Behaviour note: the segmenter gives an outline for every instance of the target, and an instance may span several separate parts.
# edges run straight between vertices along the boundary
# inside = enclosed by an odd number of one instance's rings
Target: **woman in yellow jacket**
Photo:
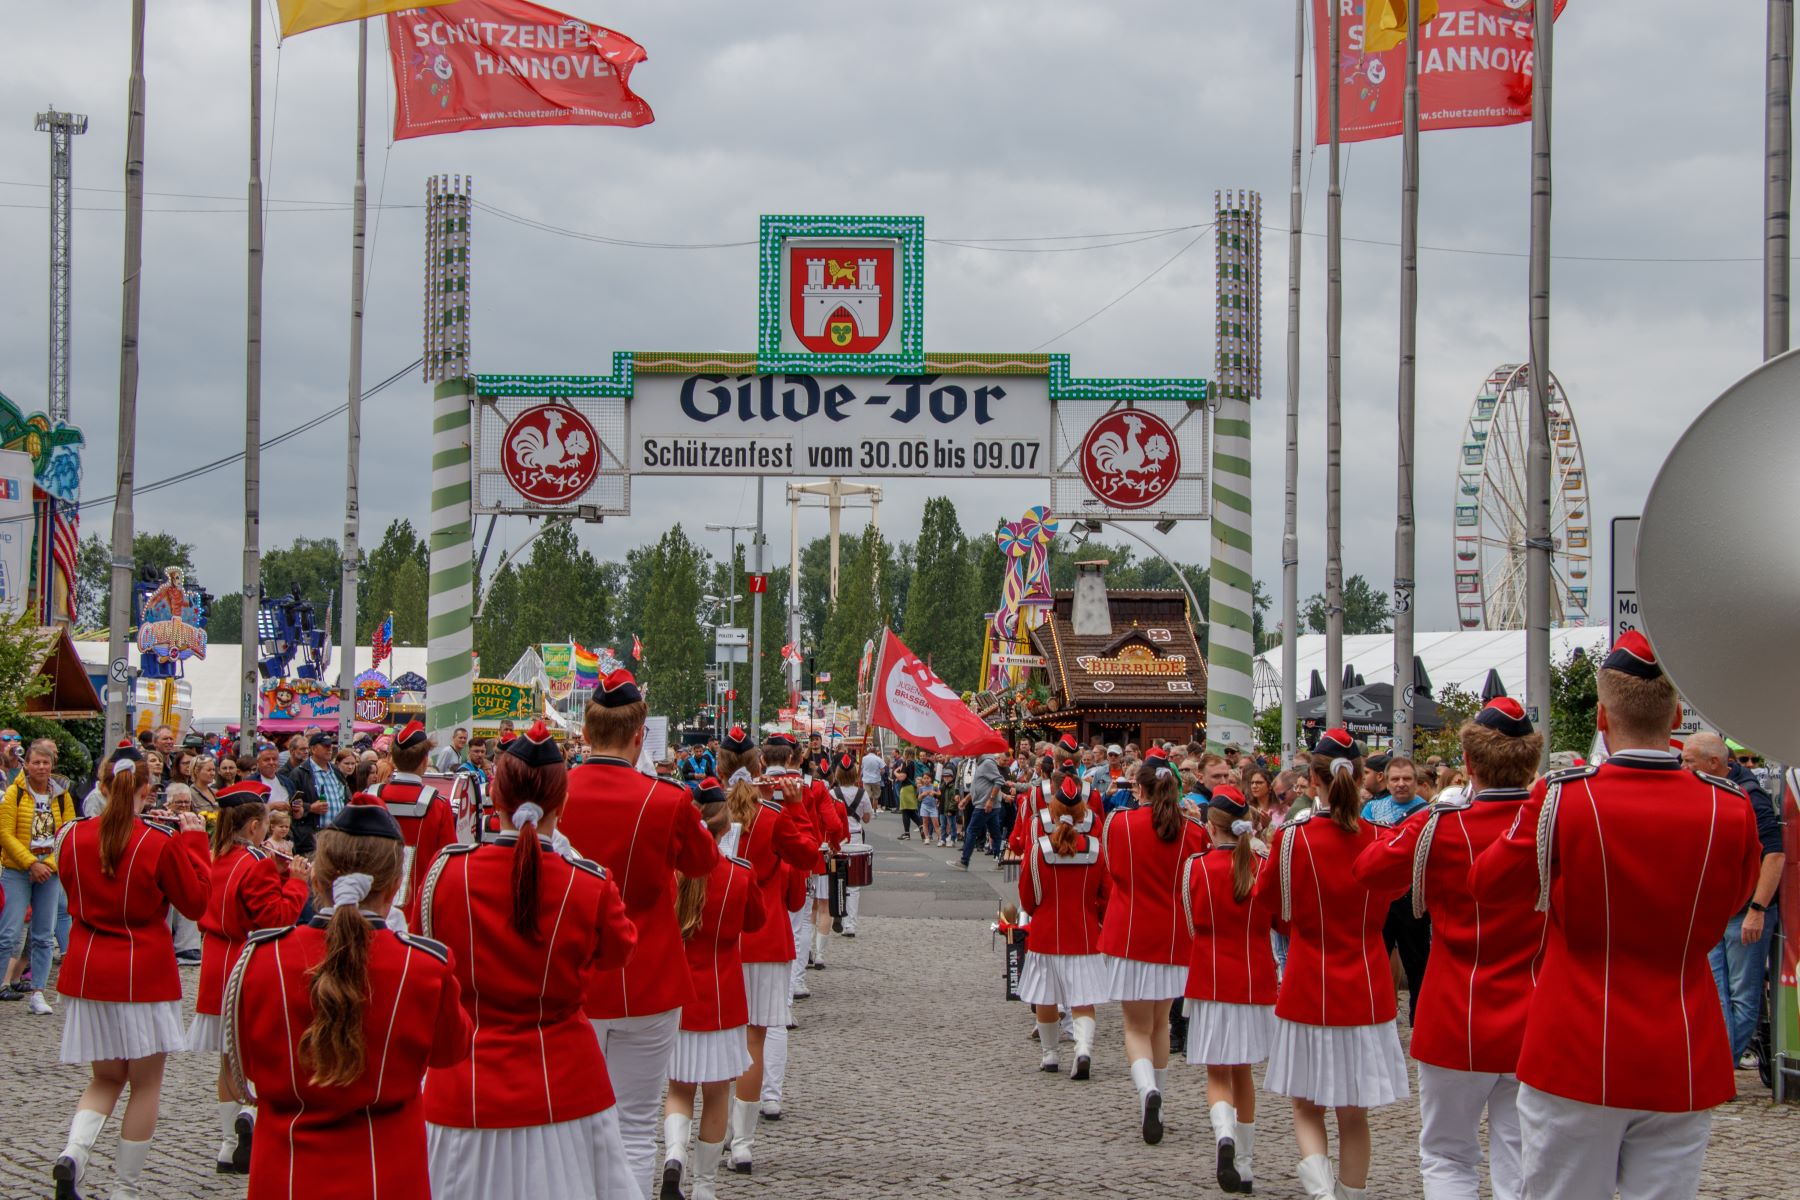
[[[59,832],[79,815],[73,795],[52,779],[57,753],[54,741],[40,738],[29,746],[23,770],[0,798],[0,888],[4,894],[4,907],[0,909],[0,963],[9,964],[18,952],[28,908],[31,920],[30,953],[31,987],[29,1005],[32,1014],[49,1015],[53,1011],[42,993],[50,974],[61,891],[54,858]]]

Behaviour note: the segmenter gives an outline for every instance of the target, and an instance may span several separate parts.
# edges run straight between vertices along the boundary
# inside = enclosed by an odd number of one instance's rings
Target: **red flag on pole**
[[[890,729],[913,744],[940,753],[971,754],[1002,753],[1008,750],[1005,738],[963,704],[960,697],[889,630],[884,630],[873,689],[869,725]]]
[[[640,639],[635,635],[633,635],[632,644],[632,658],[635,660],[641,660],[643,656],[643,649]]]
[[[1531,76],[1534,54],[1533,17],[1530,5],[1513,0],[1440,0],[1437,13],[1420,25],[1420,130],[1502,126],[1531,120]],[[1366,48],[1364,26],[1365,4],[1341,7],[1340,138],[1345,143],[1401,136],[1402,132],[1406,51],[1404,41],[1377,53]],[[1330,141],[1325,81],[1329,73],[1327,0],[1314,0],[1315,74],[1318,80],[1315,141],[1322,145]],[[1556,14],[1559,18],[1568,0],[1556,0]]]
[[[408,10],[388,16],[390,53],[396,90],[394,139],[486,128],[552,125],[645,125],[654,120],[652,109],[629,88],[631,69],[648,57],[643,47],[625,35],[523,0],[459,0],[440,7]]]

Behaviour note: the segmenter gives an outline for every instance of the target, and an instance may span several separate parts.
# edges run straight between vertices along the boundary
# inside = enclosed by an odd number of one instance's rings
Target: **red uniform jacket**
[[[559,1123],[584,1118],[613,1106],[614,1095],[595,1030],[583,1011],[587,981],[594,972],[616,969],[630,958],[637,938],[617,889],[601,867],[585,860],[565,861],[540,838],[539,881],[539,941],[526,940],[512,925],[513,860],[518,834],[508,831],[487,845],[458,844],[441,853],[420,893],[426,935],[451,947],[462,1007],[473,1022],[472,1053],[462,1061],[427,1075],[425,1116],[432,1124],[461,1128],[511,1128]]]
[[[1045,835],[1029,846],[1029,857],[1018,884],[1021,907],[1029,916],[1027,948],[1032,953],[1048,955],[1084,955],[1100,953],[1101,919],[1107,876],[1092,813],[1076,828],[1081,835],[1072,855],[1058,855]]]
[[[236,1035],[227,1045],[258,1097],[258,1134],[252,1146],[248,1200],[429,1200],[422,1079],[428,1067],[446,1067],[469,1055],[470,1024],[459,1002],[457,983],[442,945],[388,931],[377,914],[364,914],[373,928],[368,950],[369,993],[364,1007],[365,1070],[355,1083],[341,1088],[316,1085],[298,1044],[312,1019],[308,973],[326,954],[325,916],[300,929],[262,931],[253,937],[232,978],[226,1001],[237,1013]]]
[[[420,929],[419,895],[425,878],[439,852],[458,840],[455,814],[446,797],[425,785],[419,776],[396,772],[386,783],[373,790],[399,825],[405,845],[402,886],[393,903],[400,907],[410,929]]]
[[[1511,830],[1479,855],[1469,880],[1481,903],[1547,906],[1549,931],[1516,1070],[1522,1083],[1579,1102],[1629,1109],[1675,1112],[1709,1109],[1734,1097],[1734,1064],[1707,954],[1752,893],[1762,855],[1750,802],[1727,782],[1683,771],[1671,754],[1624,752],[1597,767],[1578,768],[1539,782]]]
[[[1016,794],[1017,809],[1014,824],[1008,838],[1008,848],[1014,854],[1023,858],[1027,849],[1044,830],[1038,820],[1048,807],[1055,781],[1040,779],[1034,781],[1031,787]],[[1103,806],[1084,777],[1081,783],[1081,795],[1088,805],[1090,813],[1098,812]]]
[[[210,869],[210,897],[204,916],[198,921],[204,940],[196,1013],[219,1016],[226,980],[236,963],[250,934],[260,929],[292,926],[303,911],[309,890],[305,882],[289,875],[286,863],[258,847],[236,846],[212,862]]]
[[[712,1032],[747,1025],[747,1005],[740,940],[742,935],[760,928],[765,918],[750,862],[741,858],[725,855],[708,879],[700,925],[686,941],[686,961],[696,995],[683,1009],[679,1028],[692,1032]]]
[[[72,919],[67,952],[56,985],[62,995],[107,1002],[145,1003],[181,1000],[182,992],[167,915],[171,905],[185,916],[198,921],[205,913],[209,896],[210,852],[204,833],[180,833],[169,826],[146,820],[135,821],[113,875],[102,874],[99,853],[99,819],[72,821],[59,832],[57,847],[58,872]]]
[[[1354,876],[1367,886],[1389,891],[1412,888],[1414,906],[1430,912],[1432,942],[1410,1051],[1417,1060],[1441,1067],[1472,1072],[1512,1074],[1516,1067],[1546,932],[1547,918],[1527,905],[1480,904],[1470,892],[1469,875],[1474,858],[1509,830],[1530,793],[1524,789],[1486,789],[1473,798],[1440,803],[1416,813],[1364,850],[1354,864]]]
[[[1270,934],[1278,901],[1253,889],[1250,895],[1241,901],[1236,897],[1231,849],[1215,848],[1189,858],[1185,866],[1182,888],[1184,915],[1192,940],[1184,997],[1227,1004],[1274,1005],[1277,997],[1278,979]],[[1258,874],[1267,870],[1267,860],[1258,861]]]
[[[718,864],[719,852],[686,788],[646,776],[622,759],[599,756],[569,773],[568,800],[557,826],[580,854],[602,865],[618,889],[637,934],[637,948],[626,966],[591,974],[585,1011],[592,1020],[651,1015],[680,1007],[692,998],[688,974],[678,968],[683,950],[675,913],[676,875],[705,876]]]
[[[798,910],[805,900],[791,896],[790,880],[806,886],[819,843],[809,824],[798,819],[799,799],[787,804],[764,800],[749,828],[740,832],[735,854],[749,863],[756,879],[763,919],[754,927],[747,926],[740,945],[744,963],[791,963],[795,957],[795,943],[787,913]]]
[[[1360,853],[1377,839],[1378,829],[1367,822],[1359,822],[1356,833],[1347,832],[1326,815],[1309,812],[1288,821],[1276,831],[1270,857],[1272,868],[1261,873],[1256,893],[1275,910],[1278,923],[1285,918],[1291,941],[1275,1015],[1297,1023],[1322,1026],[1358,1026],[1384,1023],[1396,1017],[1396,997],[1382,932],[1389,905],[1405,891],[1405,886],[1370,888],[1354,878],[1353,867]]]
[[[822,843],[835,853],[849,837],[847,810],[842,803],[832,797],[830,788],[821,780],[814,778],[804,786],[810,820]],[[826,873],[825,856],[822,849],[817,858],[812,874],[819,875]]]
[[[1184,817],[1179,834],[1173,842],[1163,842],[1154,831],[1151,808],[1117,811],[1106,819],[1102,836],[1104,857],[1112,893],[1108,901],[1099,946],[1100,953],[1147,963],[1185,966],[1188,961],[1191,938],[1178,910],[1180,878],[1185,860],[1206,848],[1209,839],[1202,825]]]

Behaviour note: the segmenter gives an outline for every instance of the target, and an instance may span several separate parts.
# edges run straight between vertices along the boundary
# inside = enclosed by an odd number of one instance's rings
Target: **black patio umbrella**
[[[1412,684],[1415,696],[1424,697],[1431,697],[1434,693],[1432,683],[1420,657],[1415,655],[1413,659],[1413,679]]]
[[[1492,667],[1488,673],[1481,692],[1481,699],[1484,705],[1493,699],[1507,695],[1506,688],[1497,670]]]
[[[1343,695],[1344,728],[1353,734],[1391,735],[1395,704],[1393,687],[1383,682],[1348,690]],[[1415,728],[1422,730],[1442,730],[1446,725],[1439,705],[1428,697],[1416,696],[1412,704]],[[1324,725],[1326,718],[1326,698],[1316,696],[1297,705],[1297,716],[1304,726],[1318,728]]]
[[[1317,698],[1326,695],[1327,689],[1318,670],[1314,669],[1311,673],[1310,688],[1308,695],[1309,699]]]
[[[1352,664],[1345,663],[1342,688],[1348,691],[1359,685],[1359,679]]]

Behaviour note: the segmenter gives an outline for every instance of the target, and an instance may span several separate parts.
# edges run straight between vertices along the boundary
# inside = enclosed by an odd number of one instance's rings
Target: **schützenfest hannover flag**
[[[1408,5],[1414,0],[1366,0],[1365,15],[1365,48],[1372,52],[1383,52],[1406,41],[1408,22]],[[1417,0],[1419,7],[1419,20],[1421,28],[1439,13],[1439,0]]]
[[[453,0],[277,0],[281,19],[281,33],[284,37],[334,24],[348,22],[389,13],[403,9],[441,6]]]

